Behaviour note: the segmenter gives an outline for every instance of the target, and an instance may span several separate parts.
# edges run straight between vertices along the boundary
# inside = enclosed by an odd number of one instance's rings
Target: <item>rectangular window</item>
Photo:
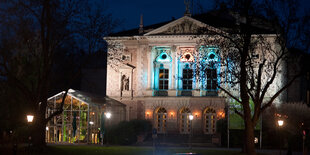
[[[190,90],[192,89],[193,77],[193,70],[191,69],[183,69],[183,80],[182,82],[184,91],[185,90]]]
[[[216,69],[207,69],[206,72],[207,79],[206,88],[208,90],[216,90],[217,80],[217,76]]]
[[[159,89],[162,90],[168,90],[169,78],[169,69],[159,69]]]

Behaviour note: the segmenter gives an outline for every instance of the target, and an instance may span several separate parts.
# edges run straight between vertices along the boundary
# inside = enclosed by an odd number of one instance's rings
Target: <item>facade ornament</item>
[[[183,22],[179,24],[172,27],[170,27],[164,32],[162,33],[165,34],[196,34],[198,32],[199,28],[199,26],[188,20],[184,20]]]
[[[143,14],[141,14],[140,19],[139,32],[139,34],[142,34],[144,32],[144,28],[142,27],[144,27],[143,22]]]
[[[190,17],[191,16],[190,9],[190,4],[191,4],[190,0],[184,0],[184,5],[185,3],[186,10],[184,14],[184,16],[189,16]]]
[[[126,77],[126,75],[123,75],[122,78],[122,91],[129,91],[129,77]]]

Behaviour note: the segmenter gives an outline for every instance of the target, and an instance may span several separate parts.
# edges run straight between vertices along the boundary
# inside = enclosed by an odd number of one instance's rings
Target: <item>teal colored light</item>
[[[220,62],[220,58],[217,53],[218,49],[217,47],[207,46],[201,46],[199,50],[202,57],[200,58],[201,64],[202,65],[201,68],[203,68],[200,73],[201,80],[199,88],[206,90],[206,85],[207,80],[205,74],[205,69],[210,68],[216,68],[217,75],[221,74],[220,73],[220,69],[221,67]],[[220,83],[220,78],[221,77],[217,76],[217,83]],[[218,88],[215,89],[218,90]],[[214,55],[213,57],[211,56]]]
[[[164,62],[172,62],[172,58],[165,52],[164,52],[160,53],[160,54],[156,59],[155,61],[157,62],[161,62],[159,63]]]
[[[214,51],[215,50],[211,50],[208,54],[207,57],[207,61],[213,61],[218,62],[219,61],[219,57],[218,56]],[[214,57],[213,58],[210,56],[214,55]]]

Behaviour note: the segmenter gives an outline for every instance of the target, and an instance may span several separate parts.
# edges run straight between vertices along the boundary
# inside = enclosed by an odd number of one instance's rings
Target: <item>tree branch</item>
[[[269,101],[264,105],[263,106],[261,109],[261,112],[263,112],[267,107],[271,106],[271,105],[276,98],[286,89],[292,84],[295,80],[296,79],[302,75],[303,74],[299,74],[295,76],[294,75],[293,79],[289,80],[291,81],[289,82],[284,86],[276,93],[275,93]]]
[[[218,85],[216,86],[223,91],[232,98],[241,104],[243,103],[236,97],[229,92],[225,89]]]
[[[53,118],[53,117],[58,115],[62,113],[63,112],[63,108],[65,100],[66,97],[69,90],[68,88],[63,95],[62,101],[60,105],[60,106],[57,111],[54,112],[49,116],[45,119],[45,123],[46,123]]]

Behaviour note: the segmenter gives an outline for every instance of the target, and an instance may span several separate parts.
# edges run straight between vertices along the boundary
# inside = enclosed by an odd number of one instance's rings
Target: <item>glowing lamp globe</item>
[[[278,124],[280,127],[283,126],[284,122],[283,120],[278,120]]]
[[[108,112],[107,111],[106,116],[109,120],[111,118],[111,114],[112,113]]]
[[[193,115],[189,115],[189,119],[192,120],[193,120],[194,116]]]
[[[32,121],[33,123],[34,116],[32,115],[27,115],[27,122],[31,123]]]

